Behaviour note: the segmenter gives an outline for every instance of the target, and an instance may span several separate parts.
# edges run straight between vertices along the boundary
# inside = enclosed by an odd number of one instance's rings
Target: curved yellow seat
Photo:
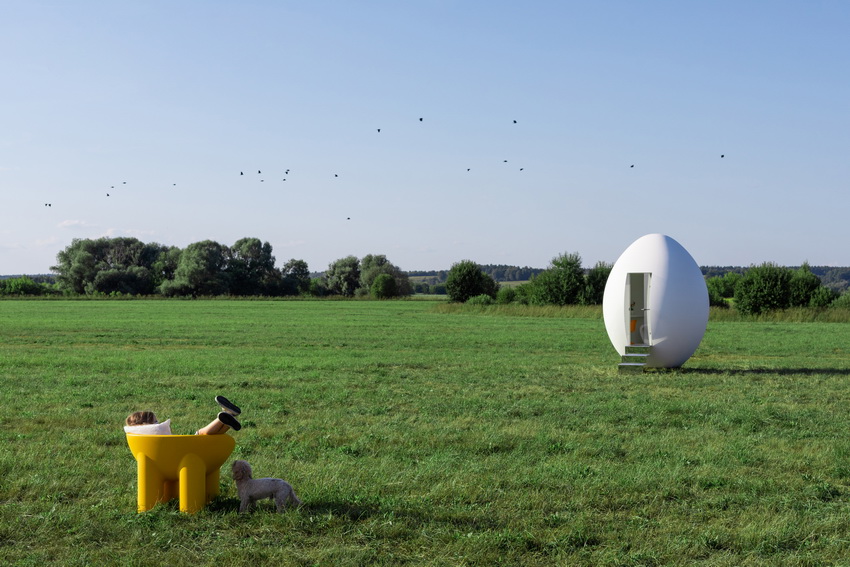
[[[219,494],[219,482],[220,468],[235,448],[235,439],[229,435],[143,435],[127,433],[126,437],[130,449],[137,462],[138,502],[138,511],[142,512],[151,509],[159,502],[165,502],[179,496],[181,512],[196,513]]]

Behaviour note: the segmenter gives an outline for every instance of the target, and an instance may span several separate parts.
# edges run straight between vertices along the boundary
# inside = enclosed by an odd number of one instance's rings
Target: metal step
[[[646,368],[646,362],[650,354],[651,349],[650,345],[639,344],[635,345],[629,345],[625,347],[625,353],[621,357],[621,361],[618,367],[618,373],[624,374],[627,373],[642,373]]]

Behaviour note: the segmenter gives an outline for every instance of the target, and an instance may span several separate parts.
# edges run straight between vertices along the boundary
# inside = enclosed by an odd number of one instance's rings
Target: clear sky
[[[228,245],[246,236],[270,242],[279,265],[292,258],[305,260],[314,272],[347,255],[383,254],[403,270],[447,269],[459,260],[544,268],[559,253],[579,252],[588,268],[600,260],[612,263],[629,244],[646,233],[661,232],[678,240],[701,265],[748,265],[771,261],[784,265],[849,265],[850,159],[850,1],[560,1],[440,0],[236,1],[194,0],[128,1],[0,0],[0,274],[46,273],[72,239],[125,236],[181,247],[207,238]]]

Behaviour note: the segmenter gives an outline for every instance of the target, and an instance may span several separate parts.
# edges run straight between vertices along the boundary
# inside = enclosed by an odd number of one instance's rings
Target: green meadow
[[[849,565],[850,549],[850,323],[712,320],[699,349],[683,369],[621,376],[598,308],[494,309],[445,305],[442,301],[33,301],[0,301],[0,435],[0,565],[306,565],[572,565],[605,566],[702,565]],[[268,500],[250,515],[240,515],[228,462],[222,469],[220,497],[197,515],[180,514],[175,501],[136,514],[136,468],[122,432],[123,419],[134,410],[151,409],[162,419],[171,418],[175,433],[191,433],[216,415],[215,394],[224,394],[243,408],[234,455],[252,462],[255,476],[283,477],[292,483],[304,506],[277,515]]]

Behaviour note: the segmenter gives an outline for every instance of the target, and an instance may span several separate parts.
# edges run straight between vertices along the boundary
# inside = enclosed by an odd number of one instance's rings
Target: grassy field
[[[1,301],[0,306],[0,433],[0,564],[23,565],[433,565],[850,565],[850,380],[850,325],[845,323],[712,321],[700,348],[683,370],[621,376],[598,310],[480,310],[413,301]],[[253,514],[241,516],[229,470],[223,469],[221,497],[195,516],[178,513],[174,502],[143,514],[135,513],[135,465],[120,428],[126,414],[148,408],[173,421],[175,433],[190,433],[218,411],[211,399],[220,392],[243,407],[242,424],[233,458],[249,459],[257,476],[281,476],[292,483],[305,505],[276,515],[268,502]]]

